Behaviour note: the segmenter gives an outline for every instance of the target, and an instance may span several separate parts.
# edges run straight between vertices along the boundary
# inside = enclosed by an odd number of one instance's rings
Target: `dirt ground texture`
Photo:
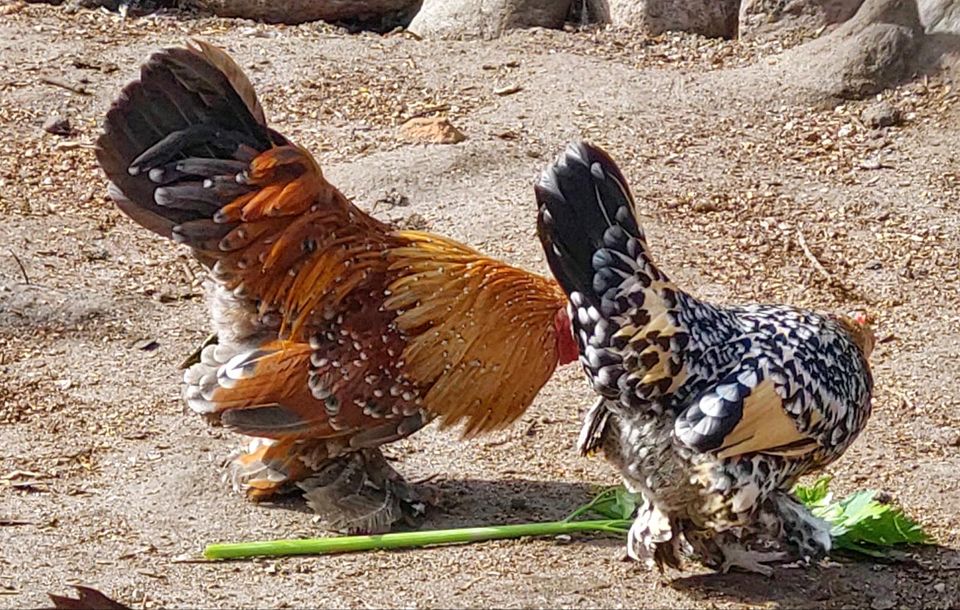
[[[872,130],[858,118],[877,98],[836,107],[813,103],[775,73],[784,43],[743,43],[670,35],[651,41],[629,32],[524,31],[494,42],[429,42],[398,35],[348,34],[328,26],[268,27],[241,21],[160,16],[122,21],[114,14],[26,5],[0,20],[0,608],[48,605],[46,592],[71,593],[70,582],[91,585],[135,607],[464,607],[781,607],[955,607],[960,604],[960,315],[960,160],[953,149],[960,136],[960,106],[949,79],[935,72],[882,94],[905,118],[900,126]],[[301,502],[254,506],[221,481],[222,463],[237,439],[182,412],[179,364],[209,332],[196,267],[187,252],[145,232],[112,208],[91,148],[107,106],[152,50],[197,35],[227,49],[249,72],[274,127],[316,154],[330,180],[377,217],[441,232],[530,270],[548,273],[534,230],[533,179],[570,138],[586,137],[609,149],[630,181],[651,246],[666,272],[694,294],[724,302],[773,301],[840,311],[867,306],[878,318],[879,345],[873,359],[877,390],[873,419],[850,451],[830,469],[838,493],[869,487],[887,491],[924,525],[940,543],[896,564],[831,562],[807,570],[783,568],[774,577],[710,574],[694,566],[662,576],[622,560],[623,541],[604,537],[500,542],[412,551],[245,562],[189,563],[208,542],[317,535],[319,528]],[[574,364],[560,369],[522,420],[508,431],[468,442],[431,427],[387,450],[410,481],[427,478],[444,499],[422,524],[428,528],[557,519],[588,499],[593,485],[618,482],[608,464],[574,454],[580,411],[592,398],[579,370]],[[397,125],[438,106],[469,138],[453,146],[401,144]],[[53,115],[69,119],[73,133],[56,137],[40,128]],[[513,84],[522,88],[509,96],[494,93]]]

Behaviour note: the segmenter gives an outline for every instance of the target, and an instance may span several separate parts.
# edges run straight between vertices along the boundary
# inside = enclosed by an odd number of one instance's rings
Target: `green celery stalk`
[[[235,543],[209,544],[203,552],[207,559],[232,559],[266,556],[325,554],[470,543],[489,540],[562,535],[587,532],[626,535],[632,523],[632,516],[640,498],[620,486],[605,488],[587,504],[577,509],[564,520],[551,522],[390,533],[380,535],[348,536]],[[822,477],[810,486],[797,486],[794,491],[798,498],[816,514],[831,524],[835,548],[875,558],[883,558],[894,552],[891,547],[906,543],[925,544],[932,541],[920,525],[909,518],[900,508],[877,502],[873,490],[857,492],[839,501],[834,501],[829,488],[830,477]],[[589,513],[605,518],[579,521],[575,519]]]
[[[203,555],[209,559],[233,559],[257,556],[273,556],[311,554],[327,554],[399,548],[423,547],[438,545],[461,544],[489,540],[528,537],[551,536],[587,532],[608,532],[622,535],[630,528],[630,520],[596,520],[573,521],[567,520],[551,522],[477,527],[426,531],[399,532],[376,535],[344,536],[307,539],[294,539],[237,543],[220,543],[207,545]]]

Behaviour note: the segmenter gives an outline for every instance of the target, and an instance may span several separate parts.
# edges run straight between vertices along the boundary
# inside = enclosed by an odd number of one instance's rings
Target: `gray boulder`
[[[864,0],[743,0],[739,9],[738,37],[745,38],[760,34],[772,34],[783,30],[799,28],[812,29],[843,22],[851,18],[862,4]]]
[[[236,17],[272,23],[296,24],[313,21],[368,20],[384,17],[400,15],[415,10],[418,0],[184,0],[183,4],[194,7],[221,17]]]
[[[464,39],[477,38],[490,39],[498,37],[509,29],[535,27],[557,28],[562,27],[571,5],[571,0],[425,0],[407,29],[423,38],[445,38]]]
[[[918,10],[921,22],[924,26],[927,33],[960,33],[960,0],[918,0]]]
[[[784,57],[784,67],[790,73],[794,84],[822,98],[860,99],[897,84],[912,73],[923,34],[915,0],[865,0],[857,13],[829,34],[787,52]]]
[[[667,31],[678,31],[701,34],[705,36],[731,38],[736,35],[739,0],[589,0],[588,5],[591,15],[596,17],[599,21],[621,26],[637,27],[654,36]]]

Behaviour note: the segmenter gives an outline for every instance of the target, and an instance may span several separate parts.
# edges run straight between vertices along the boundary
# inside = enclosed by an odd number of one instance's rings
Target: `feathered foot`
[[[628,533],[627,554],[631,559],[642,562],[650,569],[655,565],[662,572],[665,564],[675,568],[680,568],[681,544],[679,536],[675,536],[672,525],[669,518],[648,500],[645,499],[643,504],[638,508],[634,521]]]
[[[351,453],[330,461],[312,476],[297,483],[310,507],[323,518],[326,526],[332,530],[353,534],[372,534],[388,532],[395,523],[402,520],[409,525],[415,524],[417,518],[425,514],[427,506],[436,504],[436,496],[416,489],[406,482],[399,473],[388,464],[379,449],[373,448]]]
[[[693,555],[705,566],[723,573],[727,573],[734,568],[738,568],[744,571],[762,574],[768,576],[773,573],[771,568],[762,564],[785,559],[788,555],[768,552],[760,552],[748,550],[739,536],[730,531],[717,532],[711,529],[690,528],[684,530],[684,537],[690,543]]]
[[[788,544],[796,550],[802,560],[806,563],[816,561],[826,556],[832,548],[832,538],[830,532],[830,527],[825,521],[814,516],[806,507],[787,492],[777,492],[771,496],[772,509],[779,521],[781,534]]]
[[[245,493],[248,499],[257,502],[267,501],[284,494],[301,491],[309,507],[322,518],[324,526],[333,531],[352,533],[382,533],[390,530],[393,524],[401,520],[412,525],[425,511],[427,506],[437,504],[437,494],[423,489],[414,489],[387,462],[378,448],[366,449],[330,458],[326,454],[326,444],[292,440],[277,441],[256,438],[251,440],[247,447],[234,453],[227,474],[236,492]]]
[[[245,494],[248,499],[255,502],[268,501],[276,497],[296,491],[295,482],[312,474],[302,457],[307,446],[297,441],[278,441],[261,438],[251,438],[246,445],[233,451],[224,474],[224,479],[229,480],[235,492]]]

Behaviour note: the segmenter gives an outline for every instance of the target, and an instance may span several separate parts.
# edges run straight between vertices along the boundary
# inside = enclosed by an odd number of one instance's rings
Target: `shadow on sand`
[[[659,578],[665,585],[707,604],[741,604],[790,608],[832,608],[853,607],[886,610],[905,607],[960,608],[960,550],[930,545],[904,553],[901,561],[887,563],[838,559],[804,569],[788,565],[777,567],[772,578],[737,572],[725,574],[706,572],[695,562],[688,563],[686,572],[668,571]],[[439,493],[439,504],[431,508],[416,528],[398,528],[394,531],[438,529],[560,520],[591,499],[598,489],[590,484],[522,479],[481,480],[477,479],[434,479],[421,485]],[[613,535],[577,535],[576,545],[585,544],[609,548],[611,562],[622,560],[624,541]],[[262,506],[308,513],[312,512],[296,494],[277,502]],[[638,566],[638,578],[646,571]]]
[[[555,521],[562,519],[591,500],[600,488],[586,483],[503,478],[498,480],[434,478],[421,483],[411,480],[415,485],[438,497],[437,505],[430,507],[414,528],[395,524],[394,531],[426,530]],[[309,514],[313,513],[297,492],[291,493],[274,501],[258,504],[262,508],[294,511]],[[623,544],[614,536],[598,534],[578,536],[584,543],[608,545],[613,548]]]
[[[898,608],[956,608],[960,603],[960,551],[948,547],[930,546],[913,550],[900,561],[888,563],[850,560],[831,560],[806,569],[786,566],[778,567],[771,578],[753,574],[733,573],[705,573],[687,576],[679,575],[670,580],[669,586],[688,595],[693,599],[711,603],[734,603],[765,606],[771,604],[785,608],[830,608],[853,607],[883,610]]]

